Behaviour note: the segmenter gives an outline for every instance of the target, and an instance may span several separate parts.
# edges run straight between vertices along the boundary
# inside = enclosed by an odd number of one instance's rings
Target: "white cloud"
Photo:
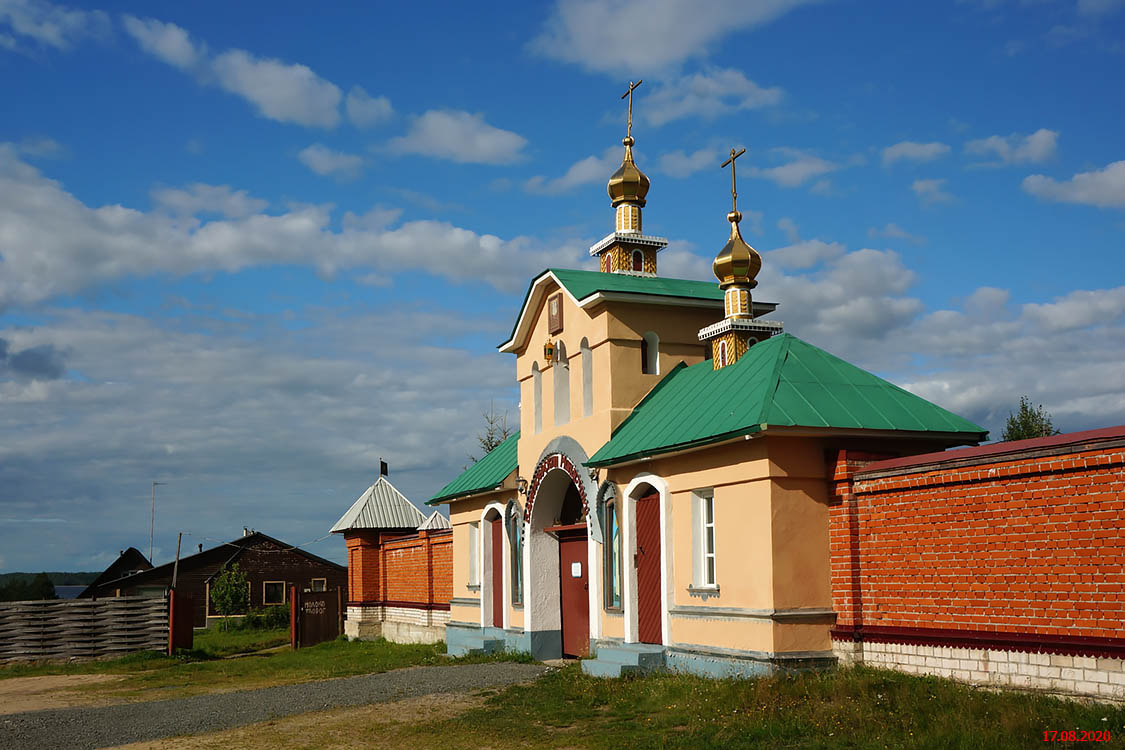
[[[1125,160],[1111,163],[1102,169],[1075,174],[1070,180],[1061,182],[1040,174],[1027,176],[1021,183],[1024,191],[1044,200],[1090,205],[1102,208],[1116,208],[1125,207]]]
[[[1059,132],[1046,129],[1040,129],[1029,135],[1022,135],[1017,133],[1004,137],[996,135],[987,138],[970,141],[965,146],[966,153],[981,156],[995,156],[1000,161],[987,163],[978,166],[996,166],[1010,164],[1041,163],[1055,156]]]
[[[245,51],[235,49],[217,56],[211,63],[221,88],[242,96],[255,105],[263,116],[281,122],[290,122],[306,126],[335,127],[339,121],[340,89],[334,84],[321,78],[305,65],[290,64],[274,59],[258,58]]]
[[[174,24],[150,18],[142,19],[129,15],[124,15],[123,22],[125,29],[137,42],[143,50],[164,62],[185,71],[194,71],[201,63],[206,55],[205,45],[196,45],[186,30]]]
[[[874,227],[869,228],[867,233],[869,238],[875,238],[902,239],[914,244],[925,244],[926,238],[911,233],[894,223],[888,223],[882,229]]]
[[[19,51],[21,40],[31,40],[38,44],[60,50],[68,50],[79,40],[89,37],[102,37],[109,33],[111,23],[108,14],[99,10],[88,11],[51,3],[44,0],[0,0],[0,31],[7,29],[9,33],[0,35],[0,45],[12,51]]]
[[[903,141],[882,149],[882,161],[884,165],[890,165],[898,161],[908,161],[925,162],[932,161],[947,155],[951,152],[951,148],[946,144],[938,142],[923,143],[907,141]]]
[[[334,175],[343,178],[355,178],[362,169],[364,163],[363,156],[332,150],[319,143],[315,143],[298,152],[298,159],[311,170],[321,176]]]
[[[920,201],[925,205],[930,205],[953,202],[956,198],[945,189],[946,179],[917,179],[912,184],[912,189]]]
[[[364,128],[373,127],[389,120],[393,115],[394,111],[389,99],[384,96],[372,97],[361,87],[357,85],[349,91],[346,101],[346,109],[349,119],[355,126]]]
[[[690,0],[624,0],[608,3],[597,0],[558,0],[541,33],[530,42],[529,49],[545,57],[579,65],[589,70],[617,75],[623,73],[647,73],[670,69],[692,57],[703,57],[723,36],[760,27],[813,0],[761,0],[753,3],[736,0],[715,0],[701,4]]]
[[[242,191],[194,186],[180,192],[159,192],[165,209],[148,213],[120,205],[90,207],[19,158],[11,145],[0,144],[0,235],[6,239],[0,262],[0,305],[37,302],[120,279],[162,273],[179,275],[283,264],[311,265],[324,274],[352,268],[388,274],[410,269],[424,271],[456,283],[475,279],[507,291],[523,287],[529,275],[549,266],[574,264],[585,256],[585,243],[575,240],[546,245],[526,236],[507,239],[463,229],[445,222],[417,221],[398,224],[398,211],[376,208],[364,215],[344,214],[339,230],[330,206],[298,205],[278,214],[244,212],[259,205]],[[188,221],[167,212],[174,208],[242,215],[206,221],[197,217]],[[448,257],[473,258],[473,264],[450,264]],[[443,253],[418,253],[418,247],[442,247]]]
[[[196,182],[185,189],[175,188],[164,188],[154,189],[151,194],[154,203],[177,216],[194,217],[200,214],[216,214],[229,218],[242,218],[263,211],[268,205],[267,201],[250,196],[246,190],[234,190],[228,185],[215,186]]]
[[[527,192],[552,195],[566,192],[582,185],[607,181],[620,164],[623,154],[623,147],[608,147],[601,157],[592,155],[573,163],[562,176],[552,179],[539,175],[532,177],[525,182],[524,187]]]
[[[783,217],[777,221],[777,227],[783,231],[791,244],[799,242],[799,227],[790,217]]]
[[[23,139],[16,147],[19,153],[24,156],[36,158],[58,158],[66,154],[66,149],[55,140],[46,136],[33,136]]]
[[[506,164],[514,162],[523,157],[522,150],[527,143],[526,139],[516,133],[495,127],[485,122],[483,115],[454,110],[431,110],[412,120],[408,134],[391,140],[389,147],[393,152],[408,154],[414,154],[447,159],[461,163],[496,164]]]
[[[676,178],[685,178],[710,166],[719,164],[718,153],[713,149],[703,148],[689,154],[681,150],[672,151],[661,155],[658,161],[658,170],[663,173]]]
[[[773,264],[780,268],[797,269],[807,269],[841,257],[846,251],[845,246],[837,242],[827,242],[817,239],[802,241],[794,241],[791,234],[791,245],[768,251],[765,257],[765,263]]]
[[[651,94],[643,98],[639,107],[645,119],[656,127],[674,120],[692,116],[697,116],[709,119],[732,112],[777,106],[785,95],[780,87],[763,88],[747,78],[743,72],[733,69],[708,68],[703,72],[682,76],[660,83]]]
[[[322,78],[306,66],[269,58],[260,58],[244,50],[234,49],[212,56],[204,43],[193,42],[187,31],[175,24],[126,16],[124,21],[126,30],[138,43],[141,49],[168,64],[193,75],[202,83],[213,83],[253,104],[262,116],[272,120],[312,127],[334,128],[339,122],[342,93],[336,85]]]
[[[790,188],[799,186],[811,179],[840,169],[841,165],[797,149],[783,147],[772,149],[772,153],[791,160],[786,163],[776,167],[769,168],[749,167],[749,173],[753,176],[771,180],[780,186]]]

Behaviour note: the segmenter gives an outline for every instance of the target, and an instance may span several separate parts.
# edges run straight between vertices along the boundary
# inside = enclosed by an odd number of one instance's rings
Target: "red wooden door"
[[[560,577],[560,596],[562,639],[562,651],[565,656],[582,657],[589,654],[589,600],[587,542],[586,528],[583,523],[578,529],[559,532]]]
[[[491,572],[492,612],[493,626],[503,628],[504,597],[503,592],[503,539],[502,522],[500,518],[496,518],[491,523]]]
[[[661,612],[661,568],[660,564],[661,552],[659,497],[657,492],[638,499],[636,509],[636,536],[637,548],[635,560],[637,571],[638,597],[638,637],[641,642],[656,644],[662,643]]]

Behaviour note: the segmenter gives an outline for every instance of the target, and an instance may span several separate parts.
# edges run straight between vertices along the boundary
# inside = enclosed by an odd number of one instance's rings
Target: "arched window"
[[[554,423],[556,426],[565,424],[569,421],[570,411],[570,373],[569,364],[564,343],[560,341],[557,344],[556,362],[553,366]]]
[[[659,374],[659,338],[656,333],[650,331],[644,334],[641,343],[642,374]]]
[[[523,526],[522,513],[518,505],[513,501],[508,504],[506,511],[506,523],[510,548],[511,562],[510,566],[511,576],[511,597],[513,605],[522,605],[523,581]]]
[[[724,367],[727,363],[727,342],[724,340],[720,340],[718,347],[718,361],[719,367]]]
[[[532,366],[533,412],[533,426],[535,434],[542,430],[542,382],[541,373],[539,369],[538,362],[533,362]]]
[[[617,505],[612,498],[606,501],[603,507],[602,517],[604,525],[603,563],[605,600],[604,604],[607,609],[622,607],[622,564],[621,560],[622,550],[620,525],[617,516]]]
[[[593,361],[592,352],[587,339],[583,338],[580,343],[582,389],[583,417],[591,416],[593,412]]]
[[[632,270],[635,272],[643,272],[643,253],[639,250],[634,250],[632,253]]]

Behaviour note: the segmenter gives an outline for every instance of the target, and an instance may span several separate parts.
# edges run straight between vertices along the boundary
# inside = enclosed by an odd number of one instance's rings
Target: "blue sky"
[[[101,569],[126,545],[147,550],[150,481],[158,479],[156,561],[169,559],[179,530],[189,548],[235,537],[245,524],[298,544],[317,539],[377,475],[379,456],[389,461],[395,485],[420,503],[466,465],[489,402],[518,420],[513,361],[493,348],[507,335],[530,276],[548,266],[587,267],[586,249],[613,226],[604,183],[620,161],[627,82],[643,77],[634,105],[638,163],[652,180],[644,229],[670,238],[661,274],[710,279],[710,262],[725,240],[730,178],[718,166],[732,145],[749,149],[738,165],[744,235],[766,258],[756,297],[777,302],[787,330],[999,432],[1021,393],[1046,406],[1064,431],[1125,423],[1125,153],[1120,126],[1125,114],[1125,3],[1121,0],[952,0],[927,3],[770,0],[697,4],[678,0],[316,7],[300,3],[99,3],[79,7],[36,0],[0,0],[0,546],[0,570]],[[341,561],[341,539],[311,542],[309,550]]]

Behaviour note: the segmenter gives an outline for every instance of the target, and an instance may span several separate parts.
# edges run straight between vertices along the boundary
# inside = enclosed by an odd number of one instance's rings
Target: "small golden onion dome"
[[[607,187],[608,193],[612,200],[612,206],[616,207],[622,203],[629,202],[644,207],[646,196],[650,186],[650,181],[639,169],[634,162],[632,148],[636,141],[630,136],[623,139],[625,152],[622,164],[609,180]]]
[[[762,259],[759,253],[745,242],[740,234],[739,223],[742,217],[741,212],[735,211],[728,214],[728,220],[731,224],[731,235],[713,263],[713,270],[720,283],[720,288],[725,288],[734,284],[741,284],[753,288],[757,285],[755,278],[762,266]]]

